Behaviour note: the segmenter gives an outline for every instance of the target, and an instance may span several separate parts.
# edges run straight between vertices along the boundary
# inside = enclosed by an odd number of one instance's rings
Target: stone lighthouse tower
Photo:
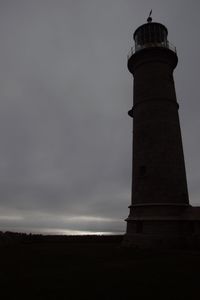
[[[133,108],[128,112],[129,116],[133,118],[133,151],[132,174],[132,196],[130,208],[130,213],[127,219],[127,230],[124,239],[124,244],[140,246],[152,244],[155,245],[179,243],[181,240],[189,238],[199,226],[199,216],[193,216],[200,213],[198,209],[194,212],[189,204],[184,158],[178,111],[179,107],[176,96],[173,74],[173,72],[177,65],[178,60],[176,48],[168,42],[168,29],[163,25],[152,21],[151,17],[148,17],[147,23],[137,28],[134,34],[134,38],[135,46],[128,57],[128,69],[134,78],[133,97]]]

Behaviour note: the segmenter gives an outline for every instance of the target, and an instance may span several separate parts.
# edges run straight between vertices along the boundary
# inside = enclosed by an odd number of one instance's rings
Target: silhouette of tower
[[[183,237],[189,236],[194,233],[194,228],[199,226],[198,217],[195,218],[189,202],[185,168],[178,112],[179,106],[177,102],[173,74],[174,69],[177,65],[178,59],[175,47],[169,43],[167,38],[168,34],[167,28],[163,25],[152,21],[150,15],[146,23],[137,28],[134,34],[135,47],[128,57],[128,69],[132,74],[134,78],[134,84],[133,107],[128,113],[133,119],[133,150],[132,173],[132,199],[130,207],[130,213],[127,219],[127,229],[123,244],[132,245],[141,245],[175,243]],[[199,214],[199,210],[194,211]]]

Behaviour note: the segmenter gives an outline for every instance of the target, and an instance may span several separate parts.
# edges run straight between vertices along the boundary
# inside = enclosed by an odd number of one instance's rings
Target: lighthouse
[[[186,243],[191,244],[191,238],[199,236],[200,226],[200,213],[199,208],[194,208],[189,204],[189,200],[182,141],[179,117],[179,104],[177,100],[173,74],[178,62],[178,58],[176,48],[168,41],[168,29],[161,23],[153,22],[150,15],[146,23],[137,28],[133,36],[135,46],[131,50],[129,55],[127,64],[129,72],[133,75],[133,106],[128,113],[132,120],[133,124],[132,169],[132,189],[130,210],[127,220],[127,227],[124,239],[124,245],[141,246],[164,246],[175,245],[179,246]]]

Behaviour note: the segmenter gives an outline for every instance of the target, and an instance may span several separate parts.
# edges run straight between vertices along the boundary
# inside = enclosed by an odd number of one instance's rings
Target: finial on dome
[[[150,23],[152,22],[151,13],[152,15],[152,8],[147,19],[147,22]]]

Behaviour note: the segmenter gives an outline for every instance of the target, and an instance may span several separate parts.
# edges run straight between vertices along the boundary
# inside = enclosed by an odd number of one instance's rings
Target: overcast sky
[[[199,116],[200,102],[200,43],[199,39],[200,19],[199,15],[200,7],[200,0],[159,0],[0,0],[0,230],[13,230],[17,231],[55,233],[106,232],[122,232],[126,229],[124,219],[129,215],[128,206],[131,200],[131,145],[132,123],[126,112],[132,107],[132,78],[127,69],[127,54],[133,44],[132,35],[136,28],[145,22],[151,8],[153,11],[153,20],[160,22],[167,26],[169,33],[169,41],[177,47],[179,63],[174,75],[180,116],[189,191],[191,204],[200,206],[200,162],[199,157],[200,149],[199,136],[200,120]]]

